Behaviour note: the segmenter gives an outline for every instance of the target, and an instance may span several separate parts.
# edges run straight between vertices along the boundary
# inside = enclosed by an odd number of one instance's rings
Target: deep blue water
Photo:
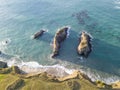
[[[90,76],[91,78],[96,79],[100,79],[104,81],[109,82],[117,80],[120,80],[120,0],[73,0],[69,1],[65,0],[19,0],[21,1],[15,0],[0,0],[0,50],[5,54],[0,56],[0,60],[8,61],[9,64],[13,63],[16,64],[21,63],[21,61],[26,62],[30,62],[32,61],[37,62],[41,65],[60,65],[70,69],[80,69]],[[85,60],[80,60],[76,52],[76,48],[78,44],[78,38],[79,32],[83,31],[84,30],[90,33],[93,37],[93,41],[92,42],[93,46],[93,50],[89,57]],[[71,27],[70,34],[66,41],[62,45],[59,56],[55,59],[51,59],[50,56],[52,52],[52,48],[51,43],[55,33],[56,33],[57,29],[67,25]],[[49,30],[42,37],[37,40],[32,40],[31,36],[38,31],[43,28]],[[81,20],[75,15],[81,14]],[[3,42],[8,41],[7,45]]]

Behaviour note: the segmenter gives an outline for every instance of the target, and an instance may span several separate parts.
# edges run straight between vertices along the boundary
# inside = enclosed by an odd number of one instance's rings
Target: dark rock
[[[91,51],[91,47],[92,49],[91,44],[91,37],[89,36],[90,35],[85,32],[82,32],[80,37],[79,44],[77,50],[78,54],[82,56],[87,58]]]
[[[33,38],[35,39],[41,36],[42,36],[45,31],[46,30],[40,30],[39,32],[35,33]]]
[[[59,29],[55,35],[53,41],[53,53],[51,57],[53,58],[59,54],[59,51],[61,42],[62,42],[66,39],[67,35],[67,30],[68,32],[69,27],[64,27],[60,29]]]
[[[0,70],[0,74],[6,74],[10,73],[15,74],[26,74],[21,70],[20,70],[18,66],[11,66],[13,67],[5,68],[1,68]]]
[[[0,68],[7,68],[8,67],[6,62],[0,61]]]
[[[22,71],[20,70],[18,66],[12,66],[13,73],[17,74],[21,74]]]

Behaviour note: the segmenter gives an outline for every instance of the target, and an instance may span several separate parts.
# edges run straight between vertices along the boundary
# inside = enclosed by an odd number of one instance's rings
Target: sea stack
[[[53,40],[53,52],[51,56],[53,58],[59,54],[60,44],[66,39],[68,30],[69,30],[69,27],[65,26],[65,27],[59,29],[56,33]]]
[[[42,36],[45,31],[46,30],[40,30],[40,31],[34,34],[33,39],[35,39],[41,36]]]
[[[78,54],[86,58],[87,58],[91,51],[91,47],[92,49],[91,44],[91,39],[90,35],[86,32],[82,32],[79,40],[79,44],[77,50]]]

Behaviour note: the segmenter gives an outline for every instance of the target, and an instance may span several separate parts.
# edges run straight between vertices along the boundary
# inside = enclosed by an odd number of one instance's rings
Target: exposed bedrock
[[[46,30],[40,30],[40,31],[34,34],[33,39],[35,39],[41,36],[42,36],[45,31]]]
[[[8,67],[6,62],[0,61],[0,68],[7,68]]]
[[[66,39],[67,35],[67,31],[69,30],[69,27],[62,27],[64,28],[60,28],[56,33],[53,40],[53,52],[51,56],[53,58],[59,54],[59,50],[62,42]]]
[[[78,54],[86,58],[87,58],[91,51],[91,47],[92,49],[91,44],[91,39],[90,35],[86,32],[82,32],[79,40],[79,44],[77,50]]]

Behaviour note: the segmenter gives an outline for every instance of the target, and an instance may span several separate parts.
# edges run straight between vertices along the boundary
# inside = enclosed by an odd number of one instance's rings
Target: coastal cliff
[[[90,78],[86,75],[82,73],[79,71],[74,71],[73,74],[63,77],[57,77],[53,75],[51,75],[46,72],[34,74],[35,73],[31,74],[27,74],[23,73],[24,72],[20,70],[17,66],[12,66],[14,67],[5,68],[1,68],[0,71],[0,86],[1,90],[112,90],[116,89],[116,90],[118,89],[119,90],[120,86],[120,82],[117,82],[113,84],[109,85],[106,84],[100,81],[92,82]]]

